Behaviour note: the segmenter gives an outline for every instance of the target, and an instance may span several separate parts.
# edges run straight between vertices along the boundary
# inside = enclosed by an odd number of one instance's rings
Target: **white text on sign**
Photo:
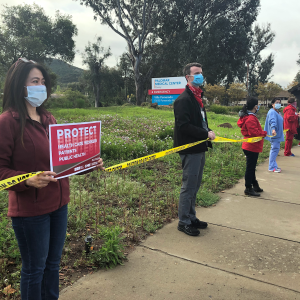
[[[63,130],[59,129],[58,131],[57,129],[57,137],[59,140],[63,135],[65,139],[67,138],[71,138],[71,136],[77,138],[75,137],[81,136],[82,138],[83,134],[85,136],[92,135],[96,134],[96,126],[89,126],[91,127],[87,127],[73,128],[72,130],[67,128]]]

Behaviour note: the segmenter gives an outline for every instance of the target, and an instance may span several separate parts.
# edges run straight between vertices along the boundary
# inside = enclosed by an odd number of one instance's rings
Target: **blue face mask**
[[[277,110],[281,108],[281,104],[280,103],[276,103],[275,105],[275,109],[277,109]]]
[[[198,86],[202,85],[204,81],[204,78],[202,74],[198,74],[194,75],[191,76],[194,76],[194,80],[192,82],[193,85]]]
[[[258,105],[258,107],[256,111],[256,113],[259,111],[260,107],[260,105]]]
[[[42,85],[37,85],[39,86],[28,86],[26,87],[27,89],[28,96],[26,97],[25,98],[31,106],[35,107],[39,107],[47,98],[47,93],[46,86]]]

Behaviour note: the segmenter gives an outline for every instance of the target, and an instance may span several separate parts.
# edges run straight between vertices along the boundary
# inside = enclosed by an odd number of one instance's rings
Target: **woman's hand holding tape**
[[[46,187],[49,183],[50,182],[58,182],[56,181],[58,180],[53,177],[56,176],[56,173],[51,171],[46,171],[42,173],[32,177],[26,180],[25,183],[27,186],[31,186],[37,188],[42,188]]]

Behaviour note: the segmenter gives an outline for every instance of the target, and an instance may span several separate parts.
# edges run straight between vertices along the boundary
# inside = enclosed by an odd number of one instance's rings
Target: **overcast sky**
[[[273,43],[262,53],[265,57],[272,51],[275,55],[275,65],[272,74],[272,80],[277,83],[285,87],[292,81],[300,68],[296,63],[300,49],[300,20],[299,16],[300,8],[300,0],[261,0],[261,9],[257,21],[260,25],[270,23],[272,29],[276,35]],[[104,47],[110,47],[113,54],[106,62],[108,66],[115,66],[119,57],[125,50],[126,44],[124,40],[106,26],[100,24],[100,20],[94,22],[91,8],[80,5],[79,1],[65,0],[38,0],[40,1],[28,0],[24,1],[12,0],[8,1],[4,0],[0,0],[0,4],[5,3],[10,6],[24,3],[29,4],[37,3],[45,9],[46,14],[53,16],[57,10],[64,14],[72,15],[72,19],[78,29],[78,35],[75,39],[77,52],[73,65],[83,68],[81,54],[89,41],[94,42],[97,35],[102,37]]]

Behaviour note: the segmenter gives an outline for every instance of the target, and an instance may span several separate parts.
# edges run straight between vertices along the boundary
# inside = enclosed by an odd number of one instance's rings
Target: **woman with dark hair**
[[[263,150],[263,146],[264,140],[253,143],[249,143],[245,142],[242,144],[242,148],[246,157],[245,188],[246,186],[245,192],[244,190],[245,195],[254,196],[260,196],[259,192],[263,192],[263,189],[261,189],[256,178],[255,171],[259,154]],[[241,132],[245,139],[253,137],[265,137],[267,133],[263,131],[259,121],[256,116],[257,111],[259,110],[258,99],[254,97],[248,97],[246,103],[242,109],[239,114],[239,119],[237,125],[241,128]]]
[[[22,259],[21,282],[20,288],[22,300],[59,299],[59,265],[66,234],[67,222],[67,205],[69,201],[69,178],[55,179],[56,173],[49,171],[50,165],[49,143],[48,136],[50,124],[56,124],[54,117],[41,106],[50,96],[51,87],[49,76],[44,68],[40,64],[21,58],[12,65],[7,74],[4,90],[3,103],[3,112],[0,116],[0,181],[18,175],[38,171],[46,171],[9,188],[8,216],[12,218],[12,224],[18,243]],[[102,159],[98,160],[97,169],[104,169]]]
[[[280,142],[284,142],[283,125],[283,118],[278,110],[281,108],[281,100],[274,98],[269,106],[271,109],[269,110],[266,118],[264,130],[268,132],[266,134],[273,137],[268,137],[264,138],[271,142],[271,146],[269,158],[269,166],[268,170],[271,172],[280,173],[282,168],[279,168],[276,161],[280,148]]]
[[[297,104],[296,100],[294,97],[290,97],[288,100],[289,105],[283,110],[284,116],[284,129],[289,129],[286,133],[286,138],[284,155],[287,156],[295,156],[291,151],[294,135],[297,134],[297,129],[299,126],[298,122],[298,118],[299,114],[296,112]]]

